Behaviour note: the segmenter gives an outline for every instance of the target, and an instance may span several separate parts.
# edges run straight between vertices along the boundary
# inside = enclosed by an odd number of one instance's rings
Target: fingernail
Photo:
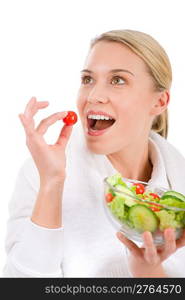
[[[62,112],[58,112],[57,114],[59,115],[59,119],[63,119],[67,116],[68,112],[66,111]]]
[[[120,232],[117,232],[117,236],[118,238],[122,238],[123,236],[124,235]]]
[[[68,111],[64,111],[64,116],[65,118],[68,114]]]
[[[19,119],[22,124],[23,126],[24,124],[24,119],[23,114],[18,114]]]

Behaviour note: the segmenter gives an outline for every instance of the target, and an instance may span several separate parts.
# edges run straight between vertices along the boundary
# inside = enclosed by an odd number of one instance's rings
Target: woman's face
[[[90,150],[95,153],[108,155],[122,150],[126,147],[139,141],[149,133],[154,115],[153,107],[159,95],[154,89],[152,78],[148,73],[145,64],[141,58],[124,45],[116,42],[104,41],[99,41],[90,51],[86,59],[84,66],[85,71],[82,72],[82,76],[81,85],[79,89],[77,100],[77,107],[84,131],[87,145]],[[95,111],[89,115],[100,115],[100,112],[105,113],[113,117],[115,121],[113,126],[111,121],[101,120],[97,121],[96,128],[100,129],[106,126],[111,125],[103,134],[97,136],[93,136],[88,133],[88,121],[94,123],[87,118],[89,110]]]

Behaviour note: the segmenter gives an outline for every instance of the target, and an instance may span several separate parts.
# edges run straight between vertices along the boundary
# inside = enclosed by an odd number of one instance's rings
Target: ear
[[[165,111],[169,103],[170,99],[170,95],[169,91],[165,90],[166,91],[158,92],[151,109],[150,114],[153,115],[159,115],[164,111]]]

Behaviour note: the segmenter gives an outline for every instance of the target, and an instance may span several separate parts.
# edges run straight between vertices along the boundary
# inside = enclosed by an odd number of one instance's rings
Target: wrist
[[[150,266],[145,267],[145,266],[139,268],[135,271],[133,271],[133,275],[134,277],[153,278],[166,278],[168,277],[164,270],[163,266],[161,264],[155,267],[153,266],[148,267]]]
[[[57,189],[63,188],[65,180],[65,178],[61,179],[53,179],[55,178],[48,180],[46,180],[41,178],[40,181],[40,190],[44,190]]]
[[[56,180],[53,180],[49,181],[41,181],[40,186],[40,187],[36,201],[34,207],[31,218],[32,222],[33,222],[40,226],[50,228],[57,228],[62,226],[61,212],[62,210],[62,196],[63,192],[64,182],[54,181]]]

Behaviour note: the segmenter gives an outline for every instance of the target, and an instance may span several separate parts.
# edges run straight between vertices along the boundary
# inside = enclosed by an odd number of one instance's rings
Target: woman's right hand
[[[72,126],[64,125],[55,144],[49,146],[45,141],[43,136],[46,132],[49,127],[57,121],[63,119],[67,114],[67,112],[61,112],[55,113],[46,118],[42,120],[35,129],[35,123],[33,118],[39,109],[42,109],[48,106],[49,103],[45,101],[39,101],[34,97],[32,97],[26,106],[25,110],[23,114],[19,114],[19,117],[24,128],[26,136],[26,144],[30,152],[37,167],[40,177],[40,183],[46,184],[54,181],[57,182],[64,182],[66,174],[65,172],[66,164],[65,148],[72,132]]]

